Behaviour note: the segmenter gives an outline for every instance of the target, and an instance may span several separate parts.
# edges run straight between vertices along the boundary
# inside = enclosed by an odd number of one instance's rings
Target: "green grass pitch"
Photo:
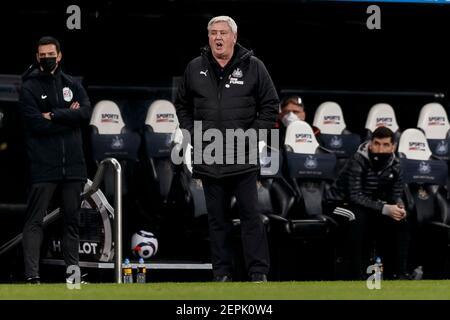
[[[400,300],[431,299],[435,300],[450,299],[450,280],[442,280],[436,281],[425,280],[421,281],[382,281],[381,289],[368,290],[364,281],[298,282],[271,282],[258,284],[241,282],[225,283],[200,282],[186,283],[158,283],[136,284],[82,284],[80,289],[68,289],[65,284],[43,284],[39,285],[19,284],[0,284],[0,299],[26,299],[41,300],[56,299],[61,300],[81,299],[86,300],[121,299],[184,300],[273,300],[281,299],[286,300],[316,299],[349,300],[387,300],[391,299]]]

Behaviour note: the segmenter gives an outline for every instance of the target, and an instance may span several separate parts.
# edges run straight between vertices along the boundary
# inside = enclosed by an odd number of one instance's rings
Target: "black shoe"
[[[34,276],[36,277],[29,277],[26,279],[26,283],[31,284],[38,284],[42,283],[40,281],[40,277],[38,276]]]
[[[267,281],[267,276],[265,274],[259,273],[254,273],[252,274],[251,275],[251,282],[258,283],[268,282]]]
[[[400,274],[393,274],[392,278],[395,280],[412,280],[412,276],[408,273],[402,273]]]
[[[214,277],[213,281],[216,282],[231,282],[232,280],[231,276],[227,275],[218,275]]]

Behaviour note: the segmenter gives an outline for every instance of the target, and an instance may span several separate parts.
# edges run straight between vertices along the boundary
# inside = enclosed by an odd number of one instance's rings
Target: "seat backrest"
[[[326,134],[341,134],[346,129],[346,125],[341,107],[335,102],[323,102],[318,108],[315,113],[313,125],[319,129],[321,133]]]
[[[145,127],[146,129],[144,133],[145,143],[145,148],[149,159],[154,158],[169,158],[173,142],[179,138],[181,131],[178,127],[179,125],[174,105],[168,100],[157,100],[152,103],[148,109],[145,122]]]
[[[144,135],[146,152],[153,175],[154,182],[159,186],[158,190],[164,201],[167,201],[171,193],[175,170],[172,162],[170,156],[174,139],[178,126],[178,121],[174,105],[169,100],[155,100],[148,109],[145,121],[145,125],[146,129]]]
[[[304,206],[306,216],[319,216],[323,214],[322,205],[322,198],[325,182],[335,178],[336,155],[332,153],[326,153],[320,148],[311,126],[307,123],[303,121],[294,121],[287,127],[284,145],[289,178],[297,195],[297,202]]]
[[[413,160],[429,160],[432,154],[427,142],[427,140],[423,132],[418,129],[406,129],[400,138],[398,150],[399,154],[403,155],[405,158]]]
[[[319,139],[322,146],[327,149],[336,154],[339,159],[338,163],[339,163],[338,167],[342,167],[345,163],[345,159],[351,157],[356,150],[360,143],[360,139],[359,135],[353,134],[346,129],[346,125],[341,107],[336,102],[323,102],[318,108],[315,114],[313,125],[319,129],[320,131]]]
[[[427,139],[446,139],[449,131],[450,127],[447,114],[444,108],[441,104],[437,103],[428,103],[422,107],[419,116],[417,127],[423,130]]]
[[[374,104],[370,110],[367,117],[365,128],[371,132],[375,131],[379,126],[385,126],[392,130],[395,134],[399,129],[394,110],[391,105],[384,103]]]
[[[175,107],[170,101],[166,100],[155,100],[150,106],[147,112],[146,120],[145,121],[145,125],[151,127],[152,131],[156,133],[174,133],[178,125],[178,119],[176,113]]]
[[[448,168],[445,161],[433,158],[426,138],[423,132],[418,129],[407,129],[402,135],[400,139],[398,152],[400,157],[400,162],[404,175],[404,182],[407,184],[436,185],[445,186],[447,183]]]
[[[121,134],[123,129],[125,126],[119,107],[115,102],[108,100],[102,100],[97,103],[94,108],[91,116],[90,125],[97,129],[98,134]]]
[[[310,125],[303,121],[297,121],[290,123],[286,130],[284,145],[290,147],[294,153],[311,154],[315,154],[319,146],[319,144]]]
[[[408,208],[415,211],[418,224],[434,220],[438,211],[440,212],[442,220],[447,222],[447,214],[449,210],[448,204],[443,198],[439,199],[439,193],[444,190],[443,186],[447,184],[448,167],[444,161],[432,159],[432,153],[429,147],[424,133],[418,129],[407,129],[402,135],[400,139],[399,146],[400,163],[402,168],[405,186],[405,196]]]

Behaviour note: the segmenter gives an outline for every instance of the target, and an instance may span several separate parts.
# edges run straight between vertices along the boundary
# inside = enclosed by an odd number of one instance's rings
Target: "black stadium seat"
[[[442,105],[438,103],[428,103],[422,107],[419,116],[417,127],[423,131],[425,135],[433,155],[443,160],[448,161],[450,160],[450,150],[449,146],[450,130],[450,126],[447,114]]]
[[[338,173],[343,168],[346,162],[356,151],[361,142],[361,139],[359,135],[351,133],[346,127],[344,116],[341,108],[336,102],[323,102],[318,108],[315,113],[313,124],[313,126],[317,127],[320,131],[318,138],[320,144],[325,148],[335,153],[338,161],[337,168]]]
[[[138,151],[141,139],[137,133],[129,130],[123,120],[119,107],[115,102],[107,100],[103,100],[98,102],[95,106],[91,117],[90,124],[92,130],[91,137],[92,149],[94,160],[98,163],[104,159],[110,157],[118,159],[122,165],[123,176],[128,177],[129,172],[127,172],[128,162],[136,162],[138,159]],[[105,175],[105,192],[108,197],[113,196],[113,175],[109,170]],[[127,178],[123,179],[123,193],[126,194],[128,187]]]
[[[326,184],[332,182],[335,178],[336,156],[319,146],[312,129],[309,124],[303,121],[297,121],[290,124],[287,129],[284,143],[285,147],[285,159],[288,172],[287,180],[291,183],[296,195],[296,203],[286,214],[286,231],[296,237],[321,236],[326,236],[329,232],[329,218],[324,214],[322,206],[323,200],[323,196]]]
[[[406,206],[413,232],[411,256],[412,266],[425,265],[425,272],[433,268],[426,266],[436,260],[441,262],[434,263],[436,276],[442,277],[444,264],[445,254],[448,243],[448,236],[450,228],[450,207],[448,201],[448,193],[446,189],[448,172],[448,168],[445,162],[433,156],[423,132],[418,129],[407,129],[401,136],[398,149],[405,180],[405,192]]]
[[[415,212],[419,223],[432,223],[438,225],[446,225],[450,220],[448,213],[448,205],[446,200],[447,194],[446,190],[448,169],[444,161],[438,159],[433,156],[423,132],[417,129],[407,129],[402,135],[399,144],[399,153],[405,180],[408,209]]]
[[[331,278],[333,271],[334,250],[332,241],[335,222],[324,213],[324,209],[322,205],[324,192],[327,184],[332,182],[335,177],[336,155],[319,146],[312,129],[310,125],[303,121],[297,121],[290,124],[287,129],[284,144],[284,149],[280,158],[282,175],[276,174],[266,176],[267,182],[261,182],[270,192],[274,213],[268,214],[270,221],[270,231],[269,235],[272,261],[272,277],[281,280],[291,280],[318,279]],[[277,157],[273,156],[272,161]]]
[[[178,127],[178,121],[174,105],[169,100],[156,100],[150,106],[147,112],[144,135],[146,160],[148,160],[150,169],[150,178],[155,190],[154,190],[159,196],[163,203],[167,203],[171,189],[173,180],[175,173],[174,166],[171,160],[171,152],[176,131]]]

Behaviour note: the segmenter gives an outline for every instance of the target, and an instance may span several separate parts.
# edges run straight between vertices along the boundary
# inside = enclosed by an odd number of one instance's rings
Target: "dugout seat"
[[[419,116],[417,127],[423,131],[433,155],[443,160],[448,161],[450,160],[449,144],[450,132],[450,126],[447,114],[443,106],[438,103],[428,103],[422,107]]]
[[[324,192],[326,183],[330,183],[335,177],[336,155],[320,147],[310,125],[303,121],[297,121],[290,124],[287,129],[284,143],[287,179],[295,193],[295,200],[293,204],[285,210],[282,210],[278,216],[271,215],[271,223],[276,230],[297,238],[319,237],[327,235],[330,230],[328,220],[330,219],[324,214],[322,206]]]
[[[342,169],[346,162],[356,151],[361,142],[359,135],[351,133],[350,131],[346,129],[346,125],[343,113],[341,107],[335,102],[323,102],[318,108],[315,113],[313,125],[319,129],[320,133],[317,138],[322,146],[336,154],[337,160],[337,169],[338,173]]]
[[[171,152],[174,140],[177,130],[179,124],[174,105],[169,100],[157,100],[152,103],[148,109],[145,121],[144,138],[146,160],[148,160],[152,188],[159,196],[162,202],[167,203],[175,174],[174,166],[171,160]]]
[[[116,158],[121,163],[123,175],[129,178],[123,179],[123,193],[126,194],[128,190],[128,185],[130,174],[127,170],[131,163],[138,161],[138,151],[140,143],[140,136],[135,132],[129,130],[123,120],[118,104],[113,101],[107,100],[102,100],[97,103],[93,110],[90,122],[91,130],[91,141],[94,160],[98,163],[104,159],[110,157]],[[105,192],[107,196],[113,196],[113,174],[109,172],[105,174]]]
[[[408,209],[411,212],[415,212],[418,223],[428,223],[448,227],[450,220],[450,209],[446,199],[447,195],[445,188],[447,181],[448,168],[445,162],[434,157],[428,145],[427,140],[423,132],[417,129],[407,129],[402,135],[400,139],[398,151],[406,185],[405,191]]]
[[[448,193],[446,189],[448,170],[447,163],[433,156],[423,132],[418,129],[408,129],[401,135],[399,146],[399,154],[404,175],[405,187],[405,202],[408,214],[407,220],[410,225],[411,233],[410,266],[411,270],[417,266],[422,266],[425,271],[426,278],[441,278],[447,275],[446,262],[448,250],[450,223],[450,207],[448,201]]]
[[[365,127],[366,131],[367,129],[366,139],[369,140],[373,131],[377,128],[381,126],[387,127],[393,131],[395,136],[395,142],[398,143],[401,133],[399,129],[395,112],[391,105],[384,103],[374,104],[370,110],[367,117]]]

